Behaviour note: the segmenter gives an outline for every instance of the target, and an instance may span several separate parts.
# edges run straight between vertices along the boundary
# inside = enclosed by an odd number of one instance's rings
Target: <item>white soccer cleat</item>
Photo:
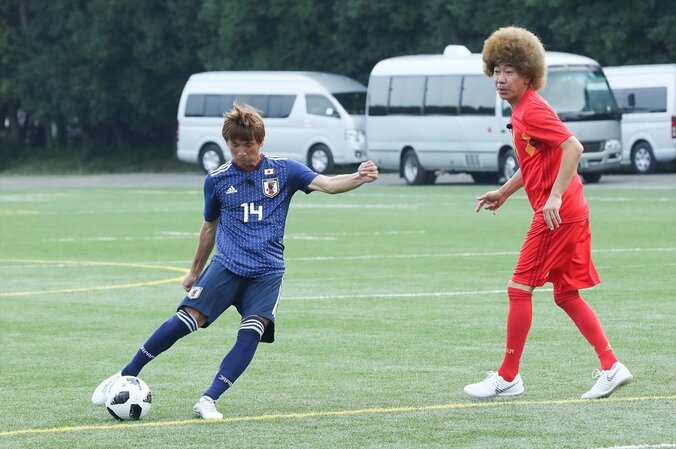
[[[601,370],[595,369],[592,374],[592,378],[597,378],[596,382],[592,388],[581,396],[582,399],[595,399],[606,398],[613,394],[613,392],[622,386],[629,384],[633,380],[633,376],[626,367],[618,361],[612,366],[610,370]]]
[[[210,420],[219,420],[223,418],[223,414],[216,409],[214,400],[207,396],[202,396],[199,400],[194,407],[194,412],[196,417],[203,419]]]
[[[121,377],[121,372],[118,372],[101,382],[95,390],[92,395],[91,400],[93,404],[97,406],[101,406],[105,405],[106,399],[111,386],[115,381]]]
[[[488,372],[487,376],[483,381],[476,383],[464,386],[464,392],[468,395],[475,398],[485,399],[497,397],[505,397],[521,395],[524,392],[523,381],[518,373],[511,383],[506,381],[496,372]]]

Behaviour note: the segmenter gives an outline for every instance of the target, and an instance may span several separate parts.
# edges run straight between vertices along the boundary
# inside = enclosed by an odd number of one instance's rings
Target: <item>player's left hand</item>
[[[190,291],[190,290],[196,281],[199,276],[195,273],[190,272],[183,278],[185,279],[181,282],[183,287],[186,292]]]
[[[378,179],[379,173],[378,168],[374,162],[370,161],[365,162],[361,163],[358,169],[358,173],[360,177],[365,183],[372,182]]]
[[[561,197],[553,195],[550,195],[542,211],[544,220],[546,225],[550,230],[554,230],[560,226],[562,222],[559,212],[562,202]]]

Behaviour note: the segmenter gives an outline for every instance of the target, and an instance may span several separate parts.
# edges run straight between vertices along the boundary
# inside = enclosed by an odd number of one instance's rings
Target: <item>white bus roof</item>
[[[343,75],[320,72],[298,71],[212,71],[197,73],[190,76],[189,83],[199,84],[204,83],[208,84],[228,82],[249,82],[253,83],[264,82],[286,83],[313,82],[322,86],[331,92],[337,93],[344,92],[357,92],[366,91],[366,86],[353,79]]]
[[[474,74],[483,73],[483,65],[481,54],[473,53],[468,55],[453,56],[435,54],[431,55],[414,55],[394,57],[382,60],[375,65],[371,72],[371,76],[396,75],[431,75],[454,74]],[[590,58],[573,54],[558,52],[546,52],[545,56],[548,67],[586,66],[601,67],[596,61]]]

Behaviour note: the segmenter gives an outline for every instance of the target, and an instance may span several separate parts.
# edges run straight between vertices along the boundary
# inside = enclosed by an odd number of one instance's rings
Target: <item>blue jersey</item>
[[[204,218],[207,222],[220,219],[217,230],[216,239],[217,251],[213,258],[235,274],[248,277],[256,277],[284,271],[283,242],[285,224],[292,195],[299,190],[309,193],[308,186],[318,174],[296,161],[280,158],[274,158],[263,155],[256,169],[250,172],[242,169],[229,161],[207,175],[204,185],[204,195],[205,199]]]

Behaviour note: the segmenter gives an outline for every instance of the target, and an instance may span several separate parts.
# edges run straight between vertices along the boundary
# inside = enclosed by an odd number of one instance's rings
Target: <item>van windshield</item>
[[[348,114],[355,115],[365,115],[366,92],[346,92],[344,93],[332,93],[333,95],[347,112]]]
[[[572,69],[568,68],[564,69],[550,68],[548,72],[546,85],[540,92],[563,121],[606,120],[619,118],[619,111],[615,99],[601,70],[584,68]]]

